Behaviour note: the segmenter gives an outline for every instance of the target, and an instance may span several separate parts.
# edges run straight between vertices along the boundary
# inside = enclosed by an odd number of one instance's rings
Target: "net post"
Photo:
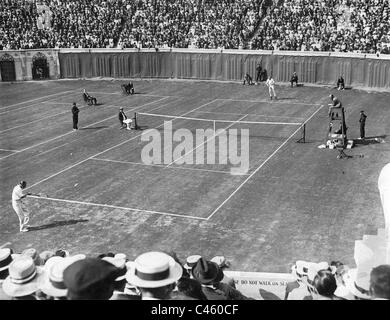
[[[213,123],[214,137],[216,134],[216,122],[214,119]]]
[[[296,142],[299,143],[304,143],[306,142],[305,137],[306,139],[306,124],[304,123],[301,128],[302,128],[302,135],[298,141]]]

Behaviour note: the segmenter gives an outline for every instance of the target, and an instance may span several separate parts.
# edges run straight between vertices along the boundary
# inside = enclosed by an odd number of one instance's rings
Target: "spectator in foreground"
[[[5,294],[12,298],[12,300],[37,300],[35,294],[38,290],[38,284],[43,277],[43,273],[41,269],[35,265],[34,260],[30,257],[25,255],[21,255],[21,256],[12,261],[9,267],[9,275],[4,281],[2,285],[3,290]]]
[[[0,300],[10,300],[11,298],[3,292],[2,285],[5,279],[9,276],[9,272],[8,270],[9,266],[12,262],[13,261],[12,250],[8,248],[4,248],[0,249]]]
[[[330,270],[321,270],[319,271],[318,271],[315,277],[313,282],[313,286],[315,290],[316,296],[316,300],[334,300],[335,298],[334,294],[337,288],[336,280],[334,276]]]
[[[202,290],[208,300],[250,300],[251,298],[246,297],[239,291],[235,289],[229,285],[221,282],[224,276],[222,271],[216,263],[207,260],[203,258],[200,258],[197,263],[192,269],[192,273],[195,279],[200,282],[202,286]]]
[[[137,287],[141,292],[142,300],[169,300],[172,292],[175,287],[176,283],[182,276],[183,270],[180,264],[175,261],[172,257],[165,253],[161,252],[147,252],[137,257],[134,262],[134,267],[128,271],[126,278],[129,283]]]
[[[87,258],[85,259],[79,260],[73,263],[64,270],[63,275],[63,280],[65,285],[68,290],[67,297],[70,300],[108,300],[113,295],[114,287],[115,287],[114,283],[119,273],[118,268],[106,261],[96,258]]]
[[[296,280],[288,283],[287,282],[285,296],[284,300],[311,300],[313,299],[308,289],[307,282],[308,262],[299,260],[291,267],[291,272],[295,279]]]
[[[381,265],[372,269],[370,276],[370,294],[373,300],[390,300],[390,265]]]

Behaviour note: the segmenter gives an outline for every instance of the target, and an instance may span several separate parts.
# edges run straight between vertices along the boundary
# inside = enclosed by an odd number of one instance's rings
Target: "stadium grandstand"
[[[0,209],[0,300],[390,300],[390,152],[385,145],[389,135],[390,63],[390,1],[384,0],[0,0]],[[218,140],[220,148],[210,153],[209,142]],[[334,131],[336,121],[342,121],[338,131]],[[198,129],[206,134],[198,141]]]
[[[245,48],[250,49],[374,53],[390,54],[390,12],[388,0],[353,1],[335,0],[283,0],[273,1],[247,0],[223,1],[199,0],[160,1],[150,0],[143,1],[123,0],[115,1],[95,0],[66,1],[54,0],[39,1],[19,0],[5,0],[0,3],[0,49],[73,48],[177,48],[234,49]]]

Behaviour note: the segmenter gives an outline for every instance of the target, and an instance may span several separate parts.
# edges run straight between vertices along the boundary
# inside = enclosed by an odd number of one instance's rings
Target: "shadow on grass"
[[[98,126],[96,127],[89,127],[81,128],[78,130],[96,130],[108,128],[108,126]]]
[[[362,146],[364,145],[368,145],[384,143],[386,141],[384,140],[387,136],[385,135],[380,136],[367,137],[364,139],[354,139],[354,143],[356,147]]]
[[[53,222],[45,225],[37,226],[32,226],[27,229],[30,231],[35,231],[52,228],[63,226],[72,225],[79,223],[86,222],[90,221],[87,219],[72,219],[70,220],[55,221]]]

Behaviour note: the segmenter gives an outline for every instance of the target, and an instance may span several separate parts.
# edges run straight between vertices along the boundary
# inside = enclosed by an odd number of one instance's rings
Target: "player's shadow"
[[[356,147],[370,145],[384,143],[385,141],[384,139],[388,136],[384,135],[381,135],[383,136],[377,136],[367,137],[364,139],[354,139],[354,143]]]
[[[90,221],[87,219],[72,219],[70,220],[54,221],[54,222],[47,224],[39,226],[32,226],[27,229],[30,231],[35,231],[52,228],[63,226],[72,225],[79,223],[86,222]]]
[[[99,126],[95,127],[89,127],[81,128],[78,130],[94,130],[105,129],[109,127],[107,126]]]

